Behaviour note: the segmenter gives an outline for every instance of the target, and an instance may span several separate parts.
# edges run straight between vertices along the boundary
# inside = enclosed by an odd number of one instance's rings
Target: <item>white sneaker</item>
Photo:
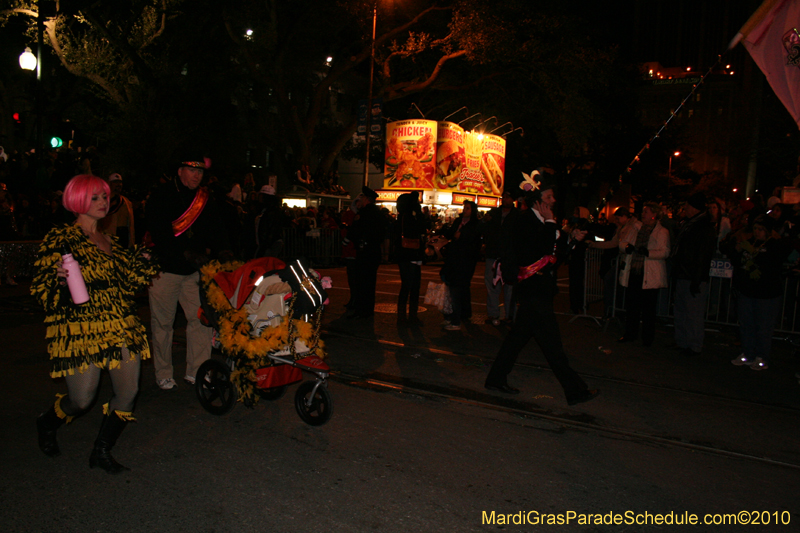
[[[195,377],[194,377],[190,375],[187,375],[183,378],[186,383],[190,385],[195,385]]]
[[[768,369],[768,365],[766,361],[764,361],[761,357],[757,357],[750,365],[751,370],[764,370]]]
[[[157,380],[157,385],[163,390],[169,390],[174,388],[177,386],[175,380],[172,378],[165,379],[161,379]]]
[[[732,364],[738,366],[750,365],[754,362],[753,361],[749,359],[742,353],[741,355],[736,358],[732,360],[731,361]]]
[[[457,331],[461,330],[461,325],[449,324],[448,325],[444,326],[443,330],[444,329],[448,331]]]

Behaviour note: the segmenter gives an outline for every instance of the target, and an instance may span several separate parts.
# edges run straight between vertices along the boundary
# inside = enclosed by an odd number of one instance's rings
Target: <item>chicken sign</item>
[[[387,123],[387,135],[384,189],[429,189],[461,194],[498,197],[502,195],[505,166],[505,138],[493,135],[468,132],[455,123],[419,119]]]
[[[390,189],[395,188],[411,190],[416,189],[434,189],[435,159],[437,132],[437,123],[433,121],[418,119],[414,120],[399,121],[387,124],[387,130],[386,153],[384,175],[384,188]]]

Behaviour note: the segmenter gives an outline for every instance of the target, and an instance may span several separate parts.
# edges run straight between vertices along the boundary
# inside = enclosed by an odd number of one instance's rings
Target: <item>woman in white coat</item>
[[[646,202],[643,207],[641,221],[636,224],[637,231],[626,234],[619,244],[621,253],[625,254],[625,266],[620,275],[620,284],[626,288],[626,319],[625,332],[618,342],[629,342],[637,339],[640,319],[642,324],[642,346],[649,346],[653,343],[655,332],[655,324],[658,290],[668,286],[665,260],[670,254],[669,232],[658,222],[661,212],[661,206],[652,202]]]

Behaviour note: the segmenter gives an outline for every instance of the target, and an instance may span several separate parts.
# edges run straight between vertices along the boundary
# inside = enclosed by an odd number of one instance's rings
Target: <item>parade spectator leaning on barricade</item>
[[[715,230],[717,237],[717,251],[719,251],[719,244],[724,241],[731,232],[732,231],[731,222],[725,211],[725,202],[718,198],[711,198],[707,205],[708,215]]]
[[[774,230],[776,223],[770,216],[762,215],[753,220],[752,234],[740,233],[723,243],[723,249],[734,265],[733,284],[737,307],[742,353],[731,361],[736,366],[748,366],[754,370],[766,370],[769,366],[773,330],[780,312],[784,280],[782,274],[783,264],[791,250],[791,244]]]
[[[499,259],[502,243],[513,238],[513,226],[519,213],[514,204],[512,192],[506,191],[502,195],[501,206],[491,209],[488,214],[484,217],[482,227],[483,240],[485,247],[485,267],[484,280],[487,291],[487,317],[486,322],[495,326],[499,326],[501,322],[500,309],[500,295],[503,294],[505,320],[509,323],[513,321],[516,305],[513,299],[513,285],[502,283],[498,278],[496,263]]]
[[[586,255],[588,240],[594,240],[593,232],[589,231],[591,216],[589,210],[585,207],[577,206],[574,210],[573,215],[565,225],[564,230],[568,233],[575,229],[589,232],[586,238],[581,241],[574,242],[570,249],[568,263],[570,313],[580,315],[585,314],[584,298],[585,293]]]
[[[604,319],[611,318],[613,311],[617,278],[617,270],[615,261],[618,257],[618,253],[624,251],[625,246],[622,242],[635,242],[635,235],[637,231],[637,219],[631,216],[630,212],[627,208],[619,207],[614,212],[613,219],[616,226],[616,230],[612,238],[606,241],[596,241],[586,243],[589,248],[605,250],[601,263],[600,274],[604,283],[603,295],[604,307]]]
[[[635,224],[636,232],[627,232],[620,242],[620,248],[625,255],[625,266],[620,275],[620,284],[626,288],[626,317],[624,334],[618,341],[622,343],[631,342],[637,338],[641,319],[641,338],[643,346],[648,347],[652,345],[655,335],[656,306],[659,290],[668,286],[667,271],[665,261],[669,256],[670,248],[669,231],[660,224],[661,206],[653,202],[645,202],[642,209],[641,220]]]
[[[706,210],[707,201],[704,193],[695,193],[689,197],[683,208],[687,218],[679,228],[672,254],[675,298],[674,303],[675,347],[681,350],[684,355],[693,356],[702,353],[705,331],[705,314],[709,290],[710,268],[711,262],[716,246],[716,233]]]

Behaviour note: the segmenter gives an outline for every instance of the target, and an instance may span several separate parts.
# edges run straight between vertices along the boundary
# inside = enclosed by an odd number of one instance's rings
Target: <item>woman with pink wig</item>
[[[39,250],[31,292],[45,309],[52,378],[64,377],[68,394],[58,394],[54,405],[37,418],[39,448],[48,456],[57,456],[60,452],[56,439],[56,432],[60,426],[87,411],[93,402],[97,393],[102,369],[108,370],[113,386],[113,397],[104,405],[101,428],[90,456],[90,467],[98,466],[110,473],[116,474],[128,469],[114,460],[110,452],[128,421],[133,420],[132,411],[137,393],[141,360],[151,356],[144,327],[138,318],[133,298],[136,292],[147,286],[159,268],[143,248],[125,249],[119,244],[116,237],[103,234],[98,228],[98,221],[106,216],[109,206],[110,186],[99,177],[83,174],[74,177],[66,186],[62,200],[64,207],[78,217],[75,223],[53,228],[45,237]],[[79,305],[72,302],[66,281],[67,277],[82,274],[90,297],[88,302]],[[64,269],[62,257],[70,253],[80,265],[80,273]]]

